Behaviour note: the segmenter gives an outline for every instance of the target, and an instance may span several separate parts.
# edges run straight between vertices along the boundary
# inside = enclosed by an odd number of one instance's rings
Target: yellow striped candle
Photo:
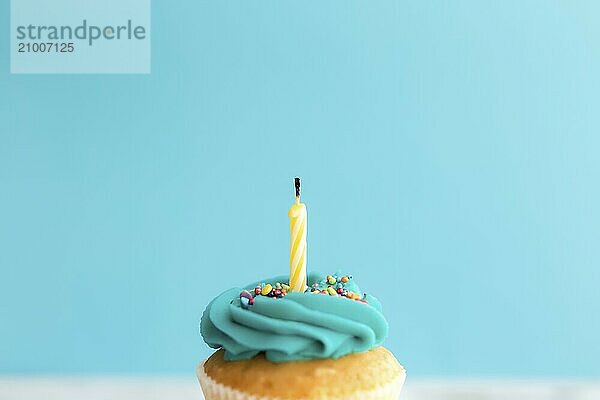
[[[288,213],[290,220],[290,291],[297,292],[304,292],[306,288],[306,251],[307,245],[306,241],[307,221],[307,214],[305,205],[300,202],[300,179],[295,177],[296,203],[290,209]]]

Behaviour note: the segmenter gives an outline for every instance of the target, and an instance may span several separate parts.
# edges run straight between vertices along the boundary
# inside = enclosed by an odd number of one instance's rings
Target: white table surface
[[[120,377],[38,377],[0,376],[0,400],[160,400],[164,399],[175,400],[202,400],[201,390],[194,375],[184,377],[138,377],[134,378]],[[600,400],[600,381],[586,381],[502,380],[498,379],[478,380],[432,380],[412,379],[408,378],[400,400],[543,400]]]

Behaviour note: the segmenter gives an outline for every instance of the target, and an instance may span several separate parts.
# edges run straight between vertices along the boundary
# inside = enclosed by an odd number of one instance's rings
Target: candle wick
[[[294,178],[295,194],[298,201],[299,203],[300,194],[301,182],[299,177],[296,177]]]

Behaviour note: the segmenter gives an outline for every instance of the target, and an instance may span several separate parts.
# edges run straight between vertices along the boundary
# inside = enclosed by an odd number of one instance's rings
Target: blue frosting
[[[239,296],[242,289],[253,290],[256,285],[262,283],[287,282],[288,276],[280,276],[253,283],[244,288],[234,288],[226,291],[215,298],[207,307],[201,319],[201,333],[206,343],[213,348],[225,348],[225,360],[238,360],[251,358],[259,353],[264,352],[267,359],[276,362],[322,358],[338,358],[351,353],[366,351],[381,345],[387,335],[388,325],[381,312],[381,305],[374,296],[366,295],[367,304],[345,298],[308,293],[288,293],[284,298],[276,299],[263,296],[257,296],[252,306],[246,309],[242,308]],[[323,281],[324,275],[312,272],[307,278],[309,286]],[[348,289],[357,293],[362,293],[354,281],[348,283]]]

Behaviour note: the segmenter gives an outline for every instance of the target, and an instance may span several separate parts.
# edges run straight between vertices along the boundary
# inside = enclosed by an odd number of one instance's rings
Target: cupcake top
[[[351,353],[367,351],[381,345],[387,335],[388,325],[381,312],[381,305],[374,296],[362,293],[352,276],[340,274],[326,275],[314,272],[307,276],[308,289],[304,293],[288,292],[287,280],[290,276],[279,276],[253,283],[243,288],[232,288],[219,295],[208,305],[203,314],[200,328],[204,341],[211,347],[225,349],[225,359],[230,361],[248,359],[260,353],[272,362],[327,358],[338,358]]]

